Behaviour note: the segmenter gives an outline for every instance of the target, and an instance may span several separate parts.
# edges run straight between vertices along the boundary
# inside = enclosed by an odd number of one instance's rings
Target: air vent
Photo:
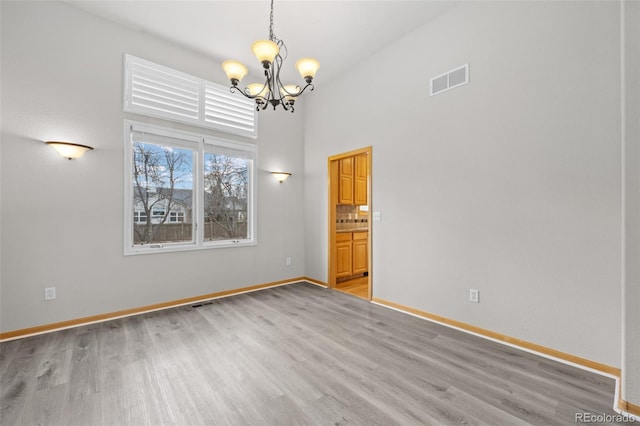
[[[430,82],[430,95],[432,96],[469,83],[469,63],[454,69],[431,79]]]

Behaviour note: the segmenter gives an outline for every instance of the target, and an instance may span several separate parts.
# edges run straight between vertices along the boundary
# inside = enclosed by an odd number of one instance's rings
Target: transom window
[[[228,86],[215,83],[127,54],[125,60],[124,99],[124,111],[184,123],[195,126],[215,129],[225,132],[253,138],[257,138],[257,113],[254,101],[230,92]]]
[[[125,254],[132,254],[249,245],[255,245],[254,184],[256,145],[228,141],[162,127],[127,121],[125,125]]]

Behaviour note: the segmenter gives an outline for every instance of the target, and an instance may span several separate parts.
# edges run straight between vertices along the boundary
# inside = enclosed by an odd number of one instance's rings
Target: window
[[[159,223],[156,221],[161,221],[166,218],[164,218],[165,214],[165,210],[153,210],[152,213],[152,222],[154,222]],[[162,199],[165,200],[166,200],[166,198]]]
[[[134,212],[134,223],[146,223],[147,219],[147,216],[145,211],[137,210],[135,211]]]
[[[134,223],[132,229],[132,246],[159,246],[184,242],[193,243],[193,228],[174,229],[170,224],[168,212],[174,209],[180,204],[188,204],[193,211],[193,187],[194,163],[197,153],[196,146],[179,137],[163,135],[134,129],[131,133],[131,168],[130,173],[131,183],[130,200],[133,204],[133,211],[140,211],[145,218],[151,218],[143,223]]]
[[[247,219],[250,208],[248,195],[249,191],[249,179],[251,175],[251,160],[244,152],[224,149],[220,146],[206,145],[204,156],[204,211],[205,241],[212,241],[228,239],[238,240],[250,238],[250,224]]]
[[[126,121],[125,129],[125,254],[132,254],[247,245],[255,245],[254,192],[255,145],[228,141],[162,127]]]
[[[180,222],[184,222],[185,220],[185,216],[184,212],[177,212],[174,211],[170,212],[169,220],[171,223]]]
[[[257,113],[254,101],[230,92],[229,87],[207,81],[131,55],[125,55],[124,111],[186,123],[197,126],[216,129],[229,133],[257,138]]]

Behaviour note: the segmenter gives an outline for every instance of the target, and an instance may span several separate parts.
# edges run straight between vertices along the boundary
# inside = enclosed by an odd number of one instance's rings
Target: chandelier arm
[[[278,53],[274,59],[271,74],[268,80],[269,88],[270,88],[268,96],[269,97],[269,101],[275,110],[278,105],[282,105],[285,110],[288,110],[284,101],[283,102],[284,97],[281,92],[281,89],[284,87],[280,79],[280,73],[282,65],[283,60],[282,56]]]
[[[270,100],[276,99],[276,94],[278,90],[278,81],[276,80],[279,73],[279,65],[277,64],[277,60],[278,56],[275,57],[273,64],[273,69],[269,78],[267,82],[269,85],[269,91],[268,96]]]
[[[282,62],[282,57],[278,54],[275,59],[274,62],[274,85],[278,86],[278,90],[279,89],[284,87],[280,79],[280,74]],[[277,91],[278,95],[281,95],[280,90]]]
[[[230,88],[230,92],[233,93],[239,93],[246,97],[246,98],[253,99],[270,100],[259,94],[257,95],[252,95],[246,92],[247,88],[243,90],[236,86],[231,86]],[[266,82],[265,84],[263,87],[266,87]]]
[[[269,71],[269,69],[264,69],[264,74],[266,79],[261,90],[259,91],[257,95],[248,95],[247,97],[252,98],[250,99],[260,98],[264,99],[266,102],[269,98],[269,96],[267,93],[267,97],[261,96],[260,94],[264,92],[265,88],[267,88],[271,89],[270,84],[271,77]],[[246,87],[245,90],[247,90]]]
[[[301,95],[306,89],[310,87],[310,91],[313,91],[314,89],[314,88],[313,84],[309,83],[308,83],[299,91],[297,95],[291,95],[297,97]]]
[[[279,49],[279,56],[283,57],[281,62],[287,59],[288,55],[288,49],[285,44],[283,40],[277,39],[274,35],[274,40],[277,44]],[[281,53],[284,52],[284,54]]]
[[[265,73],[266,80],[263,85],[262,90],[259,91],[257,95],[252,95],[247,92],[249,88],[240,89],[237,85],[233,85],[229,88],[231,93],[239,93],[246,97],[250,99],[260,99],[265,100],[269,100],[259,94],[264,92],[265,87],[269,87],[268,86],[270,79],[269,72],[265,69],[264,73]]]
[[[283,85],[281,82],[280,77],[280,73],[283,61],[283,57],[279,54],[275,56],[274,63],[274,68],[273,73],[275,82],[277,82],[278,87],[283,87]]]
[[[230,92],[233,93],[239,93],[248,98],[255,98],[250,95],[246,94],[243,90],[236,86],[231,86],[230,88]]]

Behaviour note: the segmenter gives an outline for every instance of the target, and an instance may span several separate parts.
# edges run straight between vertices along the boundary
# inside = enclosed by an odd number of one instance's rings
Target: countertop
[[[367,232],[368,230],[368,228],[353,228],[355,229],[350,229],[336,230],[336,233],[340,233],[357,232]]]

